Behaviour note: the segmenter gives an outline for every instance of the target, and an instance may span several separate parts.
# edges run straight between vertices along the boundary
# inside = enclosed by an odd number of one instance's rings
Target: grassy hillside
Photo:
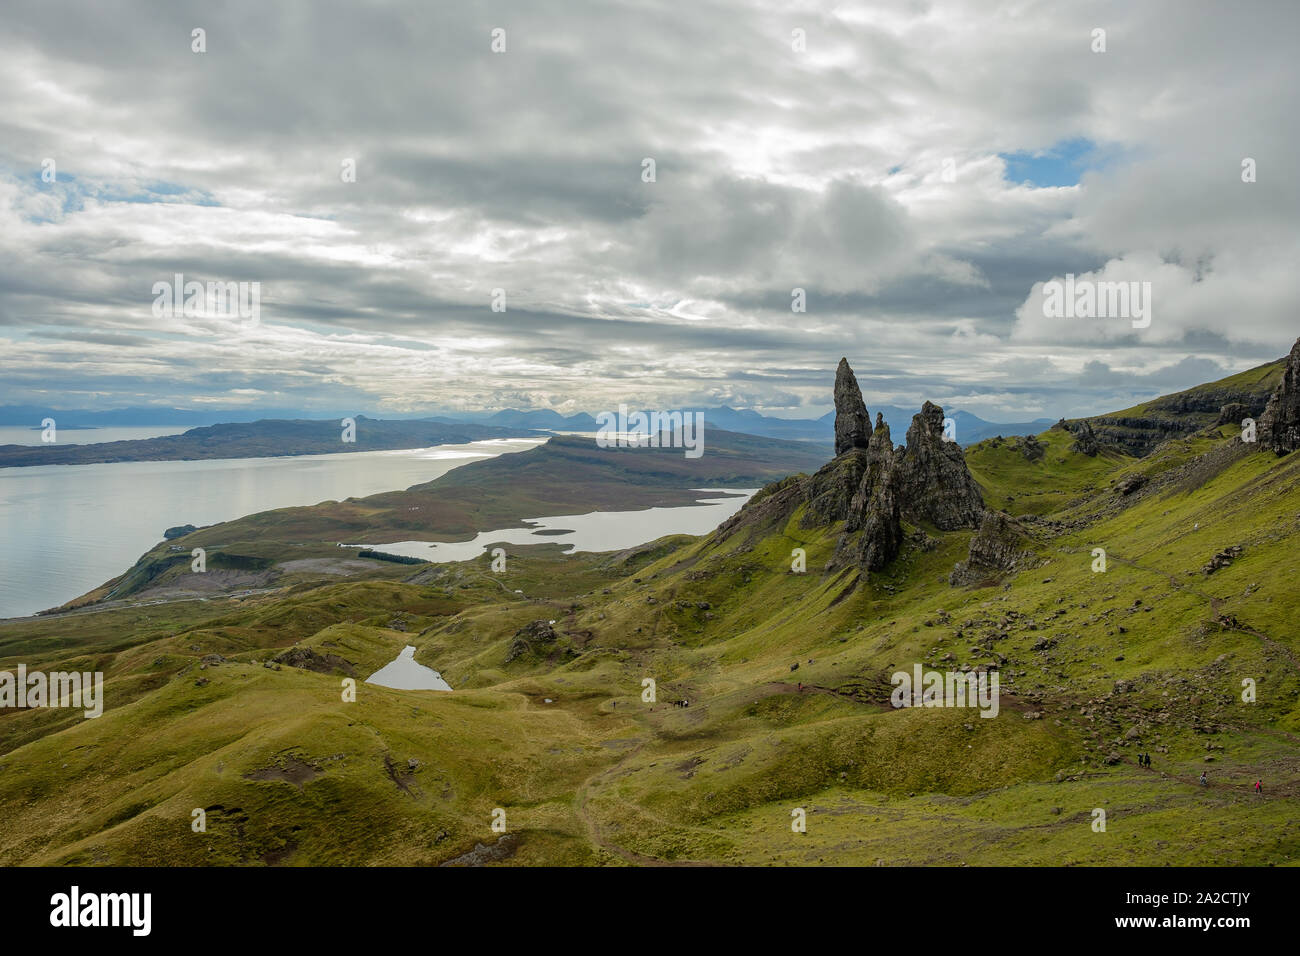
[[[1062,428],[1025,440],[990,440],[968,449],[967,462],[987,501],[1023,522],[1033,559],[1022,571],[966,589],[948,583],[974,532],[910,526],[902,554],[880,574],[822,573],[841,529],[763,511],[758,498],[729,533],[664,539],[624,553],[562,557],[553,546],[529,550],[498,575],[484,559],[430,567],[378,566],[342,579],[301,567],[270,592],[146,607],[120,607],[0,625],[0,667],[103,669],[109,705],[97,721],[61,710],[0,710],[0,864],[661,864],[1208,864],[1293,865],[1300,857],[1300,641],[1296,637],[1300,456],[1275,457],[1240,445],[1231,426],[1200,428],[1139,458],[1111,449],[1089,458]],[[974,708],[891,708],[891,673],[917,665],[998,672],[999,715],[984,719]],[[363,681],[409,643],[456,688],[452,693],[388,690]],[[484,510],[545,492],[521,481],[478,498]],[[466,467],[442,485],[448,498],[492,484]],[[540,456],[518,475],[554,477],[570,465]],[[289,549],[272,522],[246,540]],[[807,573],[792,572],[792,549],[805,549]],[[207,832],[190,829],[193,809],[206,810]],[[355,703],[342,699],[346,678],[358,681]],[[797,810],[806,813],[806,833],[790,828]],[[367,499],[368,521],[390,506]],[[505,833],[492,830],[494,811],[504,811]]]

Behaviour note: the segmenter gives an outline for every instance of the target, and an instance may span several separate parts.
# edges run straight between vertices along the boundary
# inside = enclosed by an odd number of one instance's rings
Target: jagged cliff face
[[[1286,362],[1282,378],[1259,421],[1257,439],[1261,448],[1266,448],[1279,455],[1287,454],[1300,448],[1300,339],[1296,340]]]
[[[1270,374],[1243,381],[1237,378],[1200,386],[1156,399],[1126,413],[1092,416],[1064,424],[1080,441],[1075,450],[1087,452],[1089,435],[1098,446],[1115,448],[1136,457],[1144,457],[1165,441],[1190,436],[1205,427],[1217,424],[1238,423],[1247,416],[1260,421],[1275,389]],[[1267,372],[1277,368],[1278,363],[1271,363],[1252,371]],[[1284,360],[1284,368],[1294,364],[1294,349],[1291,360]]]
[[[927,522],[942,530],[978,527],[984,510],[978,487],[967,469],[961,447],[943,439],[943,409],[927,401],[908,429],[906,446],[894,446],[888,425],[879,413],[873,429],[852,369],[842,359],[835,380],[837,456],[814,475],[781,483],[759,494],[749,505],[718,529],[724,539],[744,526],[786,518],[804,505],[801,522],[805,528],[844,522],[844,528],[828,570],[856,567],[866,571],[879,570],[896,557],[904,539],[903,521]]]

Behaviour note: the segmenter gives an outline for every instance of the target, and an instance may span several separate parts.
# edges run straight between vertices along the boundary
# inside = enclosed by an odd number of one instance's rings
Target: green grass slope
[[[750,506],[755,519],[703,538],[671,537],[626,552],[568,557],[537,548],[494,574],[487,559],[426,567],[387,566],[347,580],[304,572],[266,592],[146,607],[117,607],[0,625],[0,667],[103,669],[109,705],[97,721],[63,710],[0,711],[0,862],[7,864],[178,863],[190,864],[929,865],[1291,865],[1300,859],[1300,649],[1295,582],[1300,559],[1300,455],[1278,458],[1241,445],[1230,427],[1196,429],[1139,458],[1112,450],[1090,458],[1059,428],[1026,442],[982,441],[966,455],[987,502],[1024,522],[1034,560],[1017,573],[961,588],[948,583],[973,534],[912,527],[899,557],[879,574],[822,573],[841,529]],[[996,718],[970,708],[892,708],[890,674],[917,666],[998,674],[1000,694]],[[363,681],[409,643],[456,688],[452,693],[388,690]],[[206,833],[192,830],[193,810],[206,812]],[[806,552],[806,572],[791,569],[794,549]],[[356,700],[344,700],[345,680],[356,680]]]

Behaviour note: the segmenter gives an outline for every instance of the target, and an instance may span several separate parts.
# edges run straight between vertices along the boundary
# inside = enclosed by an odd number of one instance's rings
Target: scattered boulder
[[[1216,553],[1202,568],[1202,572],[1208,575],[1219,569],[1229,566],[1233,560],[1241,555],[1243,548],[1239,545],[1234,545]]]

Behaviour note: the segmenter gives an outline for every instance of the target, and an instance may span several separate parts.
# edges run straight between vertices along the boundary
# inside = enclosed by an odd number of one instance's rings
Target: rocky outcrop
[[[896,557],[904,541],[903,521],[927,522],[942,530],[977,527],[984,509],[982,497],[967,468],[959,444],[943,440],[943,409],[927,401],[908,429],[906,446],[894,448],[888,425],[879,414],[867,451],[854,453],[861,459],[862,477],[845,516],[845,527],[828,568],[833,570],[854,564],[865,571],[879,570]]]
[[[1261,448],[1266,448],[1278,455],[1287,454],[1300,448],[1300,340],[1298,338],[1286,360],[1281,381],[1272,395],[1258,423],[1258,442]]]
[[[977,486],[967,468],[962,450],[957,443],[943,439],[943,408],[926,401],[908,429],[906,448],[899,463],[897,493],[906,515],[914,520],[929,521],[942,531],[978,527],[984,508],[983,501]]]
[[[842,455],[834,459],[812,476],[805,479],[797,494],[807,504],[800,523],[803,528],[822,527],[845,519],[851,512],[851,504],[863,480],[867,465],[867,455],[859,453]]]
[[[312,648],[295,646],[273,658],[273,662],[297,668],[325,674],[340,672],[355,676],[356,672],[352,663],[337,655],[330,653],[321,654]]]
[[[536,620],[519,629],[515,634],[507,652],[505,663],[508,664],[523,656],[545,650],[549,645],[553,645],[559,636],[550,622],[546,620]]]
[[[1023,456],[1026,460],[1031,462],[1041,460],[1045,457],[1047,446],[1040,442],[1036,436],[1015,436],[1012,440],[1013,445]]]
[[[978,531],[971,541],[967,560],[957,563],[949,579],[951,585],[965,586],[993,582],[1005,575],[1029,566],[1035,559],[1033,552],[1026,547],[1028,539],[1022,527],[1008,515],[998,511],[988,510],[983,513]]]
[[[855,567],[865,572],[880,570],[897,556],[906,538],[904,523],[929,524],[941,530],[978,527],[984,508],[979,489],[968,470],[959,444],[943,440],[944,409],[927,401],[908,429],[906,446],[894,446],[889,426],[878,413],[873,429],[851,368],[842,360],[836,380],[836,457],[812,476],[799,476],[767,487],[717,529],[718,541],[746,532],[756,536],[782,526],[800,512],[800,527],[817,528],[843,522],[843,528],[827,570],[837,571]]]
[[[1126,496],[1130,495],[1144,486],[1148,482],[1148,478],[1145,474],[1136,472],[1124,476],[1115,483],[1115,490],[1122,496]]]
[[[897,554],[903,540],[901,503],[897,491],[896,455],[888,425],[878,413],[877,424],[865,455],[859,455],[863,468],[863,476],[850,502],[845,518],[845,527],[830,565],[838,567],[854,564],[866,570],[877,570],[893,559]]]
[[[837,369],[833,394],[835,410],[835,455],[839,456],[853,449],[867,449],[872,434],[869,413],[865,405],[855,376],[846,358],[842,358]]]
[[[1077,440],[1071,445],[1071,450],[1081,453],[1090,457],[1095,457],[1101,450],[1096,436],[1088,420],[1082,420],[1072,431]]]
[[[1228,566],[1238,557],[1242,554],[1243,548],[1239,545],[1234,545],[1216,553],[1211,558],[1201,569],[1204,574],[1209,575],[1220,569]]]
[[[1222,406],[1218,416],[1213,425],[1218,426],[1227,424],[1240,426],[1243,420],[1251,416],[1250,407],[1242,403],[1234,402]]]

